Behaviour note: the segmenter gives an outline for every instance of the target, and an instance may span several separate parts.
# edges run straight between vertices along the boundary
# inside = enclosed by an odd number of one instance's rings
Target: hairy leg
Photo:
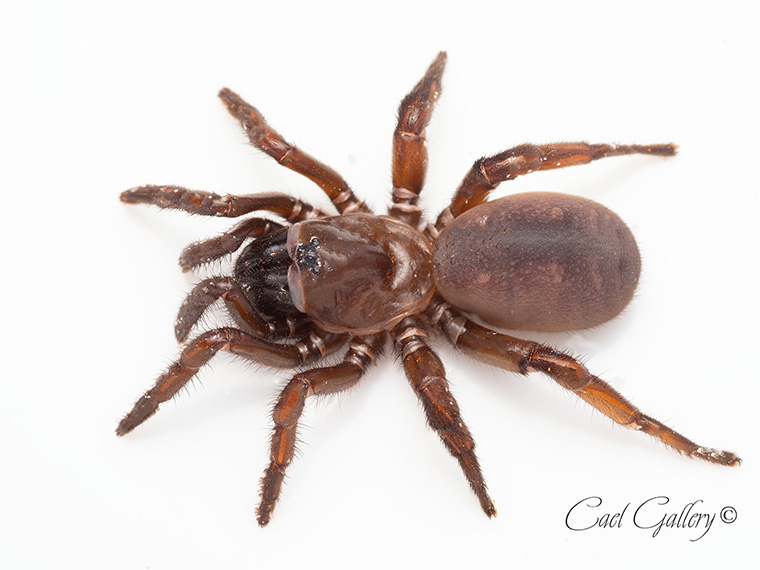
[[[306,400],[309,396],[330,394],[349,389],[357,383],[382,350],[385,337],[384,332],[375,335],[353,338],[350,344],[348,352],[341,363],[330,367],[308,370],[298,374],[283,389],[273,411],[274,430],[272,434],[270,463],[261,481],[261,498],[257,513],[257,519],[260,526],[267,526],[279,497],[286,470],[294,457],[298,425]]]
[[[145,185],[124,191],[119,197],[123,203],[153,205],[160,208],[180,210],[191,214],[222,217],[236,217],[256,211],[269,211],[289,221],[293,222],[316,217],[323,217],[327,214],[296,198],[280,193],[263,193],[247,195],[221,195],[211,192],[193,190],[178,186]]]
[[[240,286],[233,277],[209,277],[198,283],[188,295],[180,307],[175,325],[175,336],[178,342],[184,342],[195,325],[208,308],[221,298],[233,317],[244,325],[252,333],[262,338],[275,338],[290,337],[308,332],[313,326],[310,319],[305,315],[300,314],[278,318],[265,318],[253,307]]]
[[[257,109],[244,101],[241,97],[226,87],[220,91],[219,96],[227,107],[229,113],[239,120],[247,134],[252,145],[273,158],[280,164],[308,178],[321,187],[341,214],[356,212],[369,212],[369,208],[355,196],[345,180],[335,171],[288,142],[276,131],[271,128]]]
[[[527,144],[517,146],[490,157],[481,158],[475,162],[461,183],[454,196],[450,205],[439,216],[435,225],[435,230],[440,231],[455,218],[464,212],[484,202],[492,191],[502,182],[513,179],[518,176],[541,170],[548,170],[583,164],[599,159],[608,157],[635,154],[646,154],[660,156],[674,156],[677,146],[673,144],[637,145],[594,144],[582,142],[537,145]]]
[[[398,115],[398,121],[393,138],[393,190],[392,195],[393,203],[389,210],[390,215],[407,223],[416,228],[421,218],[421,211],[417,205],[418,198],[424,184],[428,159],[425,130],[430,120],[436,102],[441,92],[441,80],[446,61],[446,52],[440,52],[428,69],[424,76],[400,104]]]
[[[316,360],[340,348],[347,339],[346,335],[316,331],[294,344],[277,344],[249,334],[234,328],[226,327],[205,332],[194,339],[185,347],[177,361],[173,364],[158,378],[153,387],[144,394],[122,420],[116,430],[117,435],[124,436],[157,412],[160,404],[173,398],[220,349],[269,366],[284,368],[294,368],[310,361]]]
[[[493,331],[474,323],[443,302],[431,306],[430,314],[455,346],[473,358],[504,369],[524,374],[536,371],[542,372],[617,423],[629,429],[641,431],[658,439],[682,454],[724,466],[738,466],[742,461],[734,453],[701,446],[695,443],[653,418],[644,414],[609,385],[593,374],[573,357],[538,343],[517,338]]]
[[[475,451],[475,443],[461,416],[458,405],[449,389],[444,367],[439,357],[426,343],[427,332],[418,317],[408,317],[398,324],[392,332],[396,348],[401,357],[407,378],[422,404],[430,427],[438,434],[448,451],[456,458],[483,510],[490,517],[496,515],[496,510],[489,496],[479,463]]]
[[[271,234],[282,229],[283,225],[264,218],[255,218],[247,218],[231,229],[213,238],[191,244],[184,249],[180,256],[179,263],[183,271],[187,272],[199,266],[221,258],[238,250],[247,238],[257,238]]]

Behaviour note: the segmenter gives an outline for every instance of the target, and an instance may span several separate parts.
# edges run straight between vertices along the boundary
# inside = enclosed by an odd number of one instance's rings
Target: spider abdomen
[[[638,282],[640,267],[639,251],[632,233],[618,215],[600,204],[580,197],[556,193],[534,192],[513,195],[479,205],[458,217],[442,231],[435,244],[433,273],[437,290],[447,301],[463,310],[477,315],[489,324],[515,330],[562,331],[591,327],[612,319],[630,302]]]
[[[308,314],[322,329],[332,332],[348,332],[354,334],[369,334],[389,329],[405,317],[422,311],[429,304],[434,291],[432,277],[432,245],[422,234],[404,223],[389,217],[364,214],[354,214],[304,221],[291,227],[288,234],[288,252],[292,261],[288,275],[290,295],[297,309]]]

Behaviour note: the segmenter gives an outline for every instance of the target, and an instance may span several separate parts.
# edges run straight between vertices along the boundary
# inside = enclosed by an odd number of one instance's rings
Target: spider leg
[[[446,52],[440,52],[423,77],[401,102],[398,113],[398,121],[393,138],[393,188],[392,195],[393,203],[389,210],[390,215],[405,222],[413,227],[418,226],[422,212],[417,205],[418,198],[424,184],[428,158],[425,131],[432,115],[433,109],[441,91],[441,80],[446,61]]]
[[[536,371],[542,372],[617,423],[629,429],[641,431],[658,439],[682,454],[724,466],[738,466],[742,461],[734,453],[700,446],[653,418],[644,414],[604,381],[592,374],[575,358],[538,343],[516,338],[490,330],[474,323],[443,302],[431,304],[431,317],[438,324],[454,345],[471,357],[492,365],[523,374]]]
[[[210,239],[194,243],[186,247],[180,255],[179,264],[185,272],[234,252],[240,247],[247,238],[256,238],[274,233],[285,226],[267,219],[254,217],[246,219],[228,231]]]
[[[369,208],[355,196],[345,180],[337,172],[288,142],[276,131],[269,126],[260,112],[231,90],[226,88],[220,91],[219,96],[232,116],[239,120],[247,134],[252,145],[273,158],[282,165],[308,178],[321,187],[341,214],[356,212],[370,212]]]
[[[175,326],[175,336],[178,342],[185,342],[192,328],[211,305],[221,298],[232,315],[243,323],[254,334],[262,338],[293,336],[307,332],[312,321],[305,315],[299,316],[290,316],[274,319],[268,319],[258,313],[246,296],[242,288],[234,278],[216,276],[205,279],[196,285],[183,302],[179,310]]]
[[[496,515],[496,510],[490,497],[475,452],[475,443],[461,416],[457,402],[449,389],[443,364],[437,355],[427,344],[425,339],[428,335],[418,317],[408,317],[398,324],[393,331],[394,344],[401,356],[407,378],[422,404],[430,427],[438,434],[448,451],[456,458],[483,510],[490,517]]]
[[[190,342],[184,349],[176,362],[169,367],[157,380],[152,388],[147,391],[121,421],[116,430],[117,435],[122,436],[130,432],[149,418],[157,411],[160,404],[173,398],[196,374],[219,350],[224,350],[268,366],[286,368],[293,368],[322,357],[339,349],[346,341],[347,335],[315,331],[295,344],[277,344],[230,327],[224,327],[203,333]]]
[[[175,209],[198,215],[224,217],[237,217],[255,211],[269,211],[289,221],[299,221],[316,217],[323,217],[327,214],[296,198],[280,193],[262,193],[247,195],[221,195],[211,192],[193,190],[178,186],[145,185],[124,191],[120,196],[122,202],[132,204],[144,204],[153,205],[163,209]]]
[[[660,156],[675,156],[677,146],[673,144],[637,145],[591,144],[583,142],[538,145],[530,144],[519,145],[495,155],[477,160],[463,179],[450,204],[439,216],[435,225],[435,230],[440,231],[455,218],[464,212],[486,201],[489,195],[500,183],[534,171],[554,169],[583,164],[602,158],[633,154],[646,154]]]
[[[298,423],[308,396],[330,394],[349,389],[359,381],[369,366],[382,351],[385,337],[384,332],[373,335],[353,338],[347,353],[342,362],[333,366],[305,371],[296,375],[286,386],[281,393],[273,411],[274,428],[271,441],[271,461],[261,480],[261,498],[257,513],[258,524],[263,527],[268,524],[280,494],[285,472],[294,457]]]

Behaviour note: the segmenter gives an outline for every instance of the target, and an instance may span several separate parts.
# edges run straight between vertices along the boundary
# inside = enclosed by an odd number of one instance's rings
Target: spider
[[[340,215],[329,214],[286,194],[221,195],[173,186],[140,186],[121,193],[122,202],[147,204],[202,215],[234,218],[255,212],[269,212],[281,221],[252,215],[217,237],[188,246],[179,258],[185,272],[240,250],[232,276],[214,276],[201,281],[181,304],[175,327],[176,339],[185,345],[178,359],[163,373],[118,425],[116,434],[123,437],[154,414],[163,402],[173,397],[221,349],[268,366],[300,369],[285,386],[274,407],[270,462],[261,480],[257,522],[267,526],[279,497],[285,473],[294,456],[299,420],[308,397],[341,392],[356,385],[390,339],[431,426],[460,466],[485,515],[496,516],[475,452],[475,444],[451,392],[442,362],[428,342],[431,333],[439,333],[469,357],[518,373],[542,372],[622,426],[651,435],[681,453],[721,465],[736,466],[742,461],[733,453],[700,446],[642,412],[573,357],[542,344],[509,336],[476,323],[471,317],[502,330],[564,331],[592,327],[614,318],[630,301],[639,280],[640,254],[630,230],[614,212],[588,199],[549,192],[523,193],[488,201],[489,194],[502,182],[534,171],[568,167],[607,157],[634,154],[673,156],[675,144],[629,145],[574,143],[524,144],[476,161],[434,223],[424,223],[417,203],[427,170],[426,129],[439,95],[447,55],[441,51],[400,105],[393,138],[392,203],[386,215],[374,215],[337,172],[288,142],[266,122],[259,111],[226,87],[218,94],[230,113],[239,120],[254,147],[321,186]],[[221,298],[236,324],[203,332],[186,342],[205,310]],[[346,350],[337,365],[303,369],[342,349]]]

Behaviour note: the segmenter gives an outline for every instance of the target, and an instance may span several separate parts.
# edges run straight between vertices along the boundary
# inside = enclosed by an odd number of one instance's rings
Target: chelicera
[[[144,186],[125,191],[120,199],[127,204],[143,203],[208,216],[237,217],[265,211],[280,221],[253,215],[217,237],[188,246],[180,256],[180,266],[187,271],[240,250],[232,276],[207,277],[192,290],[180,308],[174,331],[179,342],[186,343],[177,361],[166,370],[118,425],[117,435],[125,435],[154,414],[161,403],[173,398],[220,349],[271,367],[298,368],[344,349],[338,364],[301,370],[285,385],[274,408],[270,463],[263,474],[257,518],[261,527],[269,523],[287,469],[294,456],[299,418],[309,397],[343,391],[356,385],[384,348],[389,336],[431,426],[459,463],[485,514],[497,514],[486,488],[472,438],[449,387],[442,362],[428,342],[431,333],[438,333],[470,357],[518,373],[542,372],[622,426],[647,433],[685,455],[732,467],[741,462],[735,454],[698,445],[642,412],[573,357],[542,344],[509,336],[472,321],[470,316],[503,330],[564,331],[596,326],[616,316],[632,299],[640,273],[639,251],[630,230],[614,212],[590,200],[558,193],[525,193],[488,201],[489,194],[502,182],[535,171],[585,164],[600,158],[632,154],[671,156],[677,151],[674,144],[632,145],[565,143],[539,145],[525,144],[476,161],[435,223],[424,223],[417,202],[424,182],[427,160],[425,131],[440,92],[446,54],[440,52],[423,77],[400,104],[398,122],[393,135],[392,202],[386,215],[376,215],[360,201],[338,173],[283,139],[253,107],[227,88],[218,94],[231,114],[241,122],[253,146],[321,186],[340,215],[331,215],[285,194],[221,195],[173,186]],[[221,298],[236,323],[188,337],[205,311]]]

